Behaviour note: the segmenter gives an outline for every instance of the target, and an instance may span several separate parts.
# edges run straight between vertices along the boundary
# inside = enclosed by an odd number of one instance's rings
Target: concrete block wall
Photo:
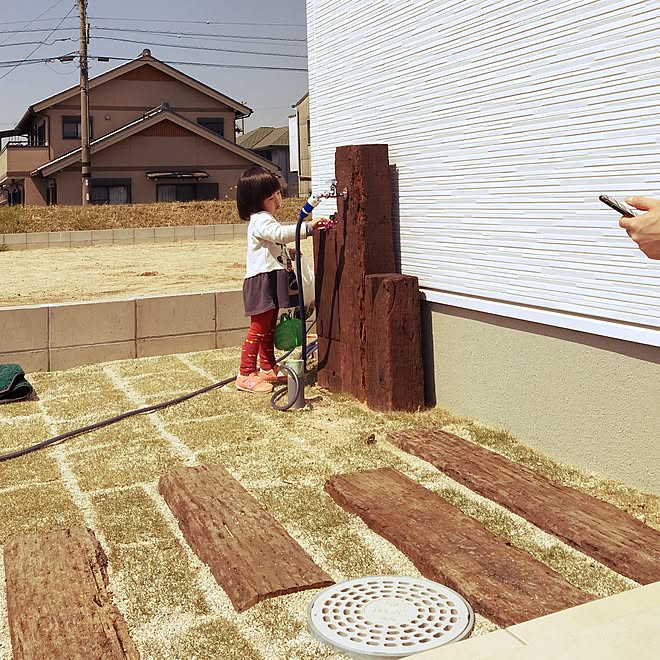
[[[114,360],[204,350],[241,345],[250,321],[243,313],[242,291],[236,290],[194,294],[169,295],[118,300],[0,308],[0,363],[19,363],[26,372],[61,370],[81,365]]]
[[[204,240],[225,240],[246,236],[247,223],[240,224],[206,225],[167,227],[158,227],[77,231],[20,233],[0,234],[0,244],[11,250],[21,250],[60,247],[81,247],[106,244],[127,244],[173,242]]]

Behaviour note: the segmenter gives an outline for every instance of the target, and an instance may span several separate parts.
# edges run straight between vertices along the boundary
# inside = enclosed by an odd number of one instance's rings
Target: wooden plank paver
[[[481,495],[500,504],[515,513],[614,570],[642,584],[649,584],[660,580],[660,533],[615,506],[572,488],[553,482],[525,467],[515,463],[496,453],[452,434],[437,430],[417,430],[390,433],[387,439],[400,448],[429,462],[455,480]]]
[[[566,581],[563,577],[522,550],[508,545],[506,541],[489,532],[480,522],[466,515],[438,495],[423,487],[391,467],[369,471],[334,476],[326,485],[326,490],[342,508],[361,517],[370,528],[391,542],[410,559],[425,577],[440,582],[462,594],[476,611],[501,626],[509,626],[584,603],[595,599]]]
[[[241,612],[267,598],[332,585],[333,581],[289,535],[286,531],[221,465],[178,468],[164,475],[159,482],[159,490],[177,519],[180,528],[186,540],[200,559],[208,565],[217,581],[228,595],[237,612]]]
[[[139,655],[131,639],[121,614],[111,601],[107,589],[107,558],[92,531],[82,526],[68,529],[27,536],[20,536],[8,542],[4,547],[8,617],[14,660],[42,658],[70,658],[137,659]]]

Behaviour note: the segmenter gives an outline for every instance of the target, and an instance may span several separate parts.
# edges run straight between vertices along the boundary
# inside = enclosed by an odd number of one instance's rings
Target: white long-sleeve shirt
[[[247,230],[246,278],[252,277],[260,273],[270,272],[277,269],[286,269],[288,258],[286,244],[295,241],[296,224],[282,225],[271,215],[266,210],[251,215]],[[305,221],[301,230],[301,238],[307,238],[312,232],[310,224]]]

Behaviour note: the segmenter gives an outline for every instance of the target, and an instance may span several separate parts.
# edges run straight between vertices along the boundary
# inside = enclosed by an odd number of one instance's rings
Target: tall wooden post
[[[88,205],[90,201],[90,189],[91,167],[89,117],[89,76],[87,48],[88,44],[87,7],[87,0],[78,0],[80,20],[80,91],[81,125],[81,164],[82,186],[82,205]]]
[[[382,144],[341,146],[336,149],[335,162],[335,175],[338,190],[348,189],[347,199],[338,198],[338,221],[335,230],[321,233],[316,253],[318,318],[319,352],[318,383],[334,391],[350,392],[361,400],[365,399],[366,386],[365,363],[365,275],[394,271],[395,265],[392,233],[390,172],[387,145]]]
[[[424,380],[421,350],[421,319],[417,278],[396,274],[393,236],[391,179],[387,145],[340,146],[336,151],[335,170],[338,190],[348,189],[347,199],[338,198],[338,221],[335,230],[319,233],[315,240],[315,252],[318,352],[318,384],[332,391],[350,393],[373,408],[381,410],[416,410],[424,405]]]

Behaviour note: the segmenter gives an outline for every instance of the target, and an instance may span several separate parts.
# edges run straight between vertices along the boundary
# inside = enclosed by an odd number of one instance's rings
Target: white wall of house
[[[561,340],[590,348],[572,355],[561,375],[566,396],[581,396],[570,389],[588,373],[619,421],[616,432],[606,428],[602,417],[589,409],[566,430],[566,441],[584,445],[583,456],[579,450],[564,453],[568,459],[637,483],[642,462],[658,456],[660,429],[660,262],[649,261],[618,226],[618,215],[597,201],[601,192],[619,196],[636,193],[660,196],[660,13],[656,0],[453,0],[358,0],[348,4],[325,0],[307,0],[312,161],[315,191],[334,176],[334,148],[346,144],[387,143],[395,168],[395,217],[402,272],[417,276],[429,306],[436,355],[443,354],[454,331],[471,339],[461,355],[477,364],[498,355],[510,361],[500,373],[513,380],[559,358]],[[444,368],[437,402],[514,430],[522,439],[561,456],[556,437],[549,445],[535,422],[535,410],[554,405],[547,395],[560,389],[533,388],[524,411],[506,405],[507,379],[497,389],[463,381],[456,364],[451,372]],[[636,374],[628,384],[644,393],[644,404],[655,405],[652,416],[622,400],[619,389],[608,391],[616,372],[602,367],[613,351],[625,373]],[[501,319],[518,320],[538,341],[520,342],[522,353],[503,352],[504,331],[478,334],[484,323],[501,328]],[[619,459],[590,458],[597,437],[608,436],[605,445],[619,448]],[[638,440],[647,449],[631,461],[629,449]],[[660,490],[659,478],[646,475],[643,485]],[[560,341],[547,341],[559,328],[567,332]],[[602,338],[619,340],[604,346]],[[556,416],[567,411],[555,406]],[[462,322],[443,323],[450,317]]]
[[[295,173],[299,173],[299,141],[298,130],[297,115],[290,115],[288,118],[289,142],[289,149],[290,171]]]

